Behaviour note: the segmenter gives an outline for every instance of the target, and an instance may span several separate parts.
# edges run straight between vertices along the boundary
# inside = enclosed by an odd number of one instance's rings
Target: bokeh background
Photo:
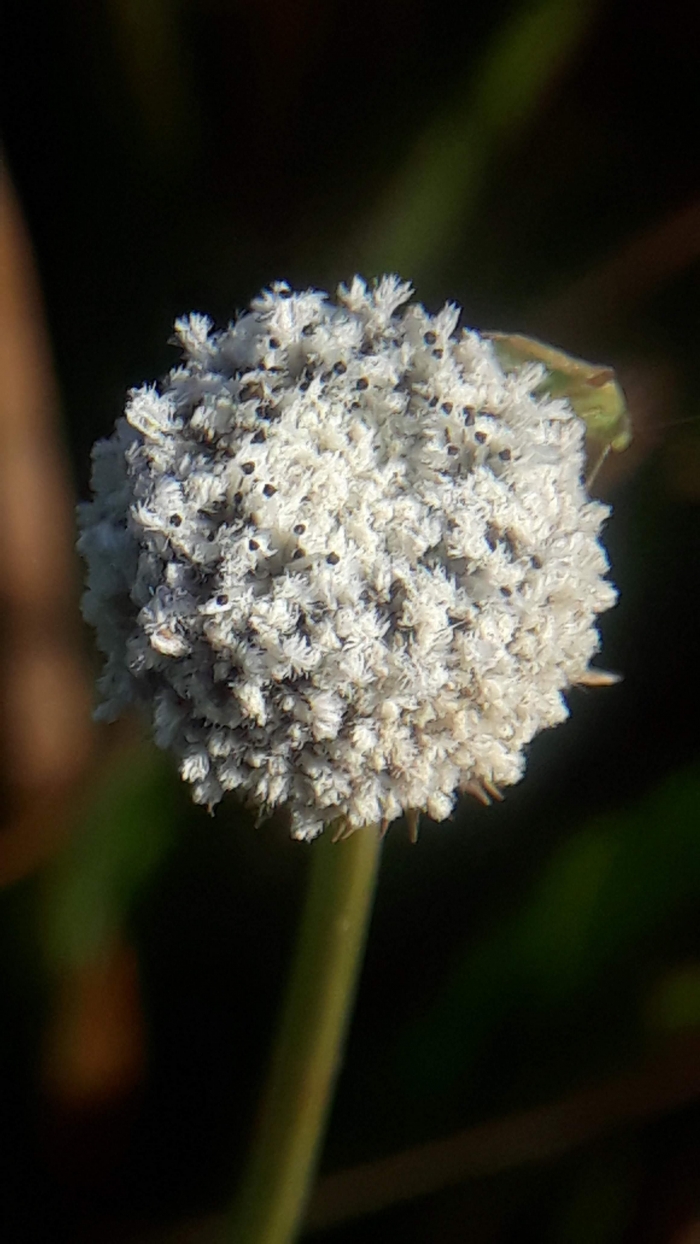
[[[240,1171],[303,890],[309,847],[289,841],[282,821],[256,828],[232,802],[210,817],[191,806],[167,759],[154,752],[137,721],[97,731],[88,717],[97,658],[77,613],[81,571],[73,556],[73,504],[87,493],[90,445],[120,414],[126,390],[173,365],[172,319],[193,308],[224,322],[273,278],[327,289],[356,272],[400,271],[431,309],[457,299],[467,324],[539,334],[571,352],[616,365],[631,402],[635,444],[601,470],[594,490],[615,508],[605,536],[621,603],[602,620],[604,666],[625,673],[620,687],[571,694],[571,721],[533,743],[527,777],[498,808],[464,802],[450,823],[425,825],[415,848],[397,823],[386,843],[366,967],[308,1225],[320,1243],[695,1244],[700,1240],[700,732],[698,727],[700,564],[700,150],[700,10],[688,0],[645,6],[633,0],[505,0],[437,4],[423,0],[6,0],[1,50],[0,373],[0,586],[3,821],[0,846],[0,1201],[5,1240],[129,1243],[209,1240]]]

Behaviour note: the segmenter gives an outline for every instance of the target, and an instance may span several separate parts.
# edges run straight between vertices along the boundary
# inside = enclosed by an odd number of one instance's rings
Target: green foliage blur
[[[625,674],[620,687],[571,693],[571,721],[533,743],[527,777],[497,808],[461,803],[452,822],[425,825],[415,848],[398,824],[387,839],[366,968],[323,1161],[324,1171],[376,1158],[519,1110],[552,1103],[584,1085],[622,1075],[700,1029],[700,744],[699,727],[700,405],[697,381],[699,223],[698,151],[686,136],[698,108],[700,50],[697,7],[679,0],[647,10],[628,0],[521,0],[438,5],[413,0],[101,0],[93,4],[9,0],[0,88],[0,133],[37,253],[62,395],[65,433],[78,494],[86,495],[91,442],[109,432],[129,386],[156,377],[172,365],[171,323],[182,311],[205,310],[222,323],[273,278],[327,288],[353,275],[398,270],[433,310],[448,298],[462,304],[466,324],[540,335],[569,352],[616,366],[630,402],[636,442],[599,474],[595,491],[614,507],[605,538],[621,603],[602,619],[602,666]],[[215,1211],[226,1203],[243,1155],[295,926],[309,848],[289,841],[282,820],[258,828],[231,802],[211,817],[191,806],[168,761],[139,740],[97,785],[64,848],[37,874],[0,893],[0,1138],[9,1155],[0,1178],[12,1241],[131,1239],[144,1228]],[[576,1244],[681,1243],[700,1225],[700,1104],[691,1092],[683,1105],[658,1106],[548,1161],[511,1168],[322,1232],[330,1244],[383,1241]],[[40,1071],[57,989],[121,938],[136,948],[145,1032],[145,1072],[127,1098],[84,1108],[48,1102]]]

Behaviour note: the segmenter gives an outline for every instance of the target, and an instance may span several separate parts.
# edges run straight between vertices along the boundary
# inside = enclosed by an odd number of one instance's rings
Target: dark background
[[[354,275],[399,270],[431,309],[456,299],[469,325],[536,332],[569,351],[615,364],[629,395],[636,443],[602,470],[594,488],[614,509],[605,537],[621,602],[601,623],[604,666],[625,673],[616,689],[571,693],[571,721],[533,743],[527,777],[498,808],[462,803],[453,821],[426,825],[415,848],[397,822],[386,843],[373,925],[352,1034],[324,1152],[323,1171],[374,1159],[527,1108],[535,1112],[587,1085],[604,1083],[602,1117],[625,1076],[649,1067],[649,1093],[633,1092],[613,1124],[593,1123],[580,1144],[572,1134],[547,1161],[513,1160],[454,1186],[318,1235],[329,1244],[432,1241],[691,1244],[700,1239],[700,770],[698,755],[700,509],[699,340],[700,168],[697,133],[700,72],[700,11],[690,3],[643,6],[628,0],[440,5],[421,0],[98,0],[8,0],[2,26],[0,134],[37,263],[60,393],[62,436],[74,493],[86,496],[91,442],[109,432],[129,386],[161,375],[175,359],[168,341],[175,316],[195,308],[223,323],[273,278],[328,288]],[[133,723],[100,741],[72,790],[72,828],[0,892],[0,1194],[11,1240],[135,1240],[138,1233],[215,1212],[228,1201],[246,1144],[303,886],[309,848],[288,841],[282,823],[255,828],[231,803],[211,818],[191,807],[166,761],[152,754]],[[668,1062],[688,1068],[681,1104],[663,1089]],[[80,651],[98,668],[86,633]]]

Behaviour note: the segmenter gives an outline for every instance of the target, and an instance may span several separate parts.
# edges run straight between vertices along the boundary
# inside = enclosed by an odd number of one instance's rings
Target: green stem
[[[252,1151],[225,1238],[235,1244],[290,1244],[300,1227],[312,1181],[351,1012],[372,905],[380,848],[380,836],[376,826],[369,826],[334,844],[328,831],[310,847],[310,875],[298,939]]]

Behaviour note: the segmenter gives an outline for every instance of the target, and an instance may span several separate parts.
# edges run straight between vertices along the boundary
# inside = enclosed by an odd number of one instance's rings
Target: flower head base
[[[90,569],[84,611],[106,656],[98,715],[109,720],[134,701],[151,705],[157,744],[173,748],[197,801],[213,806],[227,790],[238,790],[263,811],[288,803],[295,837],[310,838],[338,817],[350,828],[424,808],[437,821],[449,816],[458,789],[481,790],[514,783],[523,775],[525,745],[541,730],[568,716],[562,692],[583,678],[599,643],[594,618],[617,599],[597,536],[608,509],[588,499],[582,482],[584,426],[565,402],[536,398],[541,366],[504,375],[489,342],[472,331],[455,332],[459,309],[449,304],[435,316],[408,302],[410,286],[388,276],[370,291],[359,278],[339,289],[337,305],[316,290],[298,293],[277,282],[225,331],[215,333],[208,318],[193,314],[175,325],[185,356],[161,387],[135,389],[112,437],[94,446],[93,501],[81,507],[81,548]]]

